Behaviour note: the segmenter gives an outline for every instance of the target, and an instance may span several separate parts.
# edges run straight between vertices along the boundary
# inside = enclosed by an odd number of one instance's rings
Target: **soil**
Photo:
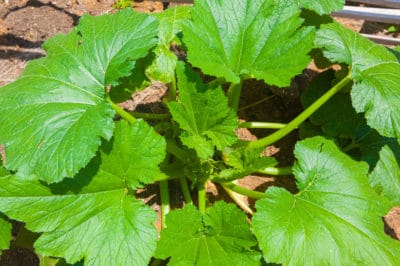
[[[115,0],[0,0],[0,87],[14,80],[20,75],[28,61],[45,55],[44,51],[40,48],[44,41],[58,33],[68,33],[78,22],[80,17],[84,14],[98,15],[116,11],[112,6]],[[246,108],[238,112],[241,119],[255,121],[287,122],[296,116],[302,109],[299,99],[300,94],[318,71],[311,64],[309,68],[303,74],[296,77],[290,88],[283,90],[268,86],[261,82],[253,80],[246,82],[241,102],[241,108]],[[156,83],[146,90],[136,95],[130,100],[124,103],[125,108],[131,110],[145,110],[139,108],[149,108],[153,112],[158,112],[159,102],[166,90],[164,85]],[[263,191],[271,185],[284,187],[295,193],[296,189],[293,177],[287,176],[276,178],[269,176],[249,176],[237,182],[246,187]],[[293,153],[293,147],[298,138],[297,132],[294,132],[266,150],[266,155],[273,155],[281,162],[280,166],[292,165],[294,160]],[[20,266],[38,265],[39,261],[35,254],[28,250],[20,247],[14,247],[2,254],[0,265]],[[353,30],[372,34],[385,35],[392,34],[392,36],[397,37],[396,33],[387,33],[388,24],[370,23],[361,20],[345,19],[340,18],[339,21]],[[394,238],[400,239],[400,208],[393,208],[384,218],[385,224],[385,231]],[[144,200],[156,210],[160,209],[160,200],[157,196],[158,186],[154,185],[138,191],[138,197]],[[162,3],[158,2],[145,1],[132,4],[136,10],[143,12],[157,12],[163,9]],[[209,183],[208,190],[208,195],[211,202],[220,199],[232,201],[221,187]],[[243,139],[254,139],[272,132],[267,130],[252,130],[241,129],[236,133]],[[182,196],[178,185],[170,184],[172,207],[182,207]],[[261,99],[265,99],[263,103],[253,106],[248,106]],[[254,202],[244,199],[253,208]],[[160,218],[155,225],[160,229]]]

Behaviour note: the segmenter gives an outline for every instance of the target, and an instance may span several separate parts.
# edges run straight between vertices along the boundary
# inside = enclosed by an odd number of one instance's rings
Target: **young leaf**
[[[300,72],[310,61],[308,53],[312,48],[312,43],[314,39],[314,32],[312,27],[302,27],[303,19],[300,18],[300,10],[296,1],[282,0],[277,1],[267,0],[234,0],[230,1],[196,0],[192,12],[192,19],[183,25],[183,40],[188,49],[188,60],[192,65],[201,69],[203,73],[224,78],[230,82],[239,83],[241,79],[251,77],[262,79],[269,84],[282,87],[290,85],[291,78]]]
[[[324,0],[320,1],[306,0],[298,0],[300,6],[313,11],[320,15],[325,14],[329,14],[333,11],[337,11],[342,9],[345,3],[345,0]]]
[[[34,232],[44,232],[35,243],[35,251],[44,256],[64,257],[70,264],[85,259],[85,265],[147,265],[156,248],[157,232],[152,223],[156,218],[155,212],[129,194],[130,189],[140,182],[149,182],[160,173],[157,166],[163,159],[165,147],[163,139],[154,132],[145,122],[138,120],[132,127],[126,122],[119,122],[116,126],[113,140],[103,146],[99,155],[73,179],[66,179],[61,183],[54,185],[50,189],[37,181],[29,181],[10,176],[0,179],[0,211],[4,212],[10,218],[25,222],[28,229]]]
[[[246,216],[232,204],[228,204],[221,201],[216,203],[214,206],[208,209],[206,214],[201,214],[194,206],[190,205],[181,210],[176,210],[169,213],[166,220],[167,228],[162,231],[160,240],[157,246],[156,257],[163,259],[171,257],[168,265],[206,265],[210,266],[231,265],[260,265],[260,254],[254,250],[256,244],[255,240],[250,231],[250,227],[246,220]]]
[[[384,146],[380,153],[380,159],[377,164],[374,170],[370,173],[369,177],[371,185],[379,194],[385,196],[391,201],[393,205],[400,205],[400,169],[399,164],[393,152],[388,146]]]
[[[35,174],[38,178],[49,183],[60,181],[63,177],[75,175],[93,157],[101,142],[101,138],[111,139],[113,127],[113,111],[105,99],[105,87],[109,84],[114,83],[121,77],[128,75],[134,66],[134,60],[145,56],[150,48],[156,45],[157,23],[154,18],[127,9],[116,14],[97,17],[84,16],[77,27],[67,35],[58,35],[46,42],[44,46],[48,53],[47,57],[30,62],[19,79],[0,90],[0,143],[5,144],[7,159],[7,168],[25,175]]]
[[[176,35],[181,29],[180,22],[185,18],[189,18],[190,16],[189,8],[185,6],[178,7],[172,8],[154,15],[156,17],[159,19],[159,25],[158,46],[154,49],[155,59],[150,67],[146,71],[147,76],[154,80],[160,81],[166,83],[172,82],[175,78],[175,69],[177,61],[177,57],[170,49],[171,43],[176,39]]]
[[[276,166],[277,162],[274,158],[266,156],[261,155],[262,150],[252,149],[254,150],[242,149],[234,149],[227,147],[224,151],[223,156],[225,164],[231,166],[232,168],[222,170],[219,174],[217,178],[222,179],[226,181],[241,178],[245,176],[263,169],[269,167]]]
[[[368,170],[367,164],[354,161],[340,151],[333,142],[320,137],[315,137],[300,142],[296,145],[295,152],[298,162],[294,169],[299,191],[295,196],[284,189],[275,187],[267,190],[267,198],[258,201],[256,205],[257,211],[253,219],[254,232],[263,251],[266,261],[288,265],[374,265],[378,260],[381,265],[396,265],[398,261],[398,255],[400,251],[400,243],[392,239],[384,233],[382,218],[390,208],[390,204],[376,194],[369,185],[367,174]]]
[[[333,62],[345,63],[351,65],[351,75],[355,82],[351,94],[353,107],[359,112],[365,112],[365,116],[369,125],[374,128],[382,135],[389,137],[394,137],[400,139],[400,97],[400,66],[395,55],[382,46],[373,43],[367,39],[337,23],[330,23],[332,24],[323,25],[317,34],[316,44],[324,49],[324,55]]]
[[[203,84],[199,76],[184,63],[177,64],[177,71],[179,94],[179,102],[169,102],[168,107],[174,119],[184,131],[180,137],[184,145],[195,150],[202,159],[205,159],[212,156],[214,152],[214,145],[218,150],[222,150],[227,146],[236,142],[237,138],[235,134],[235,130],[237,126],[237,119],[235,113],[228,106],[227,100],[221,88],[212,89]]]
[[[175,6],[177,7],[169,8],[162,12],[153,14],[153,16],[159,19],[160,23],[159,32],[159,44],[162,44],[166,46],[172,44],[170,43],[174,41],[178,41],[175,35],[182,31],[182,26],[181,24],[184,19],[190,18],[190,6]]]

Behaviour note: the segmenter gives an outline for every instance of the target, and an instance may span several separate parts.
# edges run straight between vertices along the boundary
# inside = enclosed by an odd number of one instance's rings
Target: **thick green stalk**
[[[197,185],[198,193],[198,208],[200,212],[200,213],[204,214],[206,211],[206,206],[207,204],[206,199],[206,191],[205,186],[206,188],[206,183],[200,183]]]
[[[168,100],[171,101],[176,101],[176,89],[177,91],[176,84],[176,79],[175,76],[171,82],[170,81],[168,88],[169,86],[169,91]]]
[[[253,107],[258,105],[271,99],[275,97],[277,95],[271,95],[273,96],[269,96],[257,101],[253,103],[242,107],[238,109],[238,111],[242,111]]]
[[[186,152],[179,147],[174,143],[170,141],[167,141],[166,146],[166,148],[167,152],[173,155],[177,158],[183,162],[187,162],[188,160],[188,156]]]
[[[233,191],[239,194],[247,196],[251,198],[258,199],[266,198],[267,196],[266,194],[261,192],[255,191],[242,187],[231,182],[223,182],[225,183],[220,183],[222,186],[228,188]]]
[[[170,203],[169,190],[168,181],[164,180],[166,181],[160,181],[159,185],[161,201],[161,222],[162,228],[165,228],[166,226],[166,221],[165,219],[170,210]]]
[[[223,188],[233,201],[241,208],[246,212],[252,215],[253,215],[254,212],[252,210],[238,195],[239,194],[234,192],[234,191],[223,185],[222,186]]]
[[[279,129],[283,128],[288,124],[269,122],[241,122],[238,127],[241,128],[257,128],[274,129]]]
[[[270,175],[274,175],[278,176],[283,175],[291,175],[292,173],[292,167],[290,166],[288,167],[283,167],[279,168],[273,167],[268,167],[257,171],[258,173]]]
[[[132,124],[136,122],[136,118],[132,116],[129,112],[126,111],[122,108],[116,104],[107,96],[106,98],[109,103],[110,103],[111,107],[115,110],[117,114],[125,120]]]
[[[227,92],[228,102],[230,107],[236,112],[238,111],[239,104],[242,87],[243,84],[242,81],[241,82],[236,84],[232,83],[229,88]]]
[[[193,203],[191,196],[190,190],[188,185],[187,180],[185,177],[180,177],[182,178],[179,178],[181,188],[184,199],[186,204],[192,205]]]
[[[249,143],[248,148],[252,149],[264,147],[272,144],[289,134],[291,132],[307,119],[333,96],[348,84],[352,81],[350,75],[347,76],[323,95],[300,114],[283,128],[266,137],[260,139]]]
[[[159,120],[168,119],[172,116],[171,115],[167,113],[161,114],[146,113],[136,112],[129,112],[129,114],[130,114],[136,118],[150,119],[155,120]]]
[[[342,149],[343,153],[344,151],[345,153],[350,151],[354,149],[359,147],[359,144],[358,144],[353,141],[351,142],[353,143],[351,143],[345,147],[343,148]]]

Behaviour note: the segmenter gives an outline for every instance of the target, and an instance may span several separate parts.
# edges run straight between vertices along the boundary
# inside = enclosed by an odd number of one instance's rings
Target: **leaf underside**
[[[113,15],[105,15],[97,17],[83,16],[79,25],[66,35],[57,35],[45,43],[44,47],[47,52],[47,57],[31,61],[18,80],[0,89],[0,143],[5,145],[7,159],[5,167],[22,175],[35,175],[41,180],[51,183],[60,181],[63,177],[72,177],[93,158],[101,142],[101,138],[110,139],[113,131],[113,110],[105,99],[105,89],[107,85],[116,83],[120,78],[128,75],[134,66],[134,61],[146,55],[149,49],[156,44],[157,22],[154,18],[128,10],[124,10]]]
[[[24,222],[29,230],[42,233],[35,243],[35,249],[40,255],[47,256],[63,257],[70,263],[74,263],[84,259],[86,265],[147,265],[156,248],[157,232],[153,224],[156,218],[156,214],[152,209],[130,195],[129,191],[141,182],[147,183],[159,174],[158,165],[163,159],[165,151],[165,142],[144,122],[139,120],[132,126],[124,122],[117,122],[114,138],[109,142],[103,145],[100,154],[93,159],[74,179],[66,179],[62,182],[48,187],[35,180],[26,180],[13,176],[7,176],[0,179],[0,211],[13,219]],[[147,170],[144,164],[155,170]],[[132,147],[135,142],[137,148]]]
[[[168,226],[161,233],[161,237],[157,247],[156,257],[163,259],[170,257],[168,265],[206,265],[210,266],[231,265],[260,265],[260,254],[253,250],[256,243],[254,238],[251,234],[249,225],[244,214],[232,204],[228,204],[223,202],[217,202],[214,206],[208,209],[206,214],[202,215],[194,206],[190,205],[181,210],[175,210],[168,214],[166,222]]]
[[[400,249],[400,244],[386,235],[383,230],[383,223],[381,218],[391,208],[387,201],[377,195],[370,187],[367,176],[368,167],[365,163],[355,162],[339,151],[333,142],[320,137],[315,137],[300,142],[296,145],[295,154],[299,161],[294,169],[299,191],[295,196],[284,189],[275,187],[267,190],[267,198],[258,201],[256,205],[257,211],[253,219],[254,232],[258,240],[267,262],[280,263],[287,265],[373,265],[378,261],[383,265],[397,265]]]
[[[268,84],[280,86],[288,86],[292,77],[300,73],[311,60],[307,54],[312,48],[312,43],[315,35],[312,27],[302,27],[303,20],[300,16],[300,10],[296,1],[282,0],[277,1],[267,0],[237,0],[229,1],[197,0],[191,11],[192,19],[183,24],[183,40],[188,49],[188,61],[194,66],[199,68],[206,74],[225,78],[228,82],[239,83],[242,78],[252,77],[263,80]]]

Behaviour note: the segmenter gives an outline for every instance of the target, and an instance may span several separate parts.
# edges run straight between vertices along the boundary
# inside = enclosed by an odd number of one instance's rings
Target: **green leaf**
[[[331,136],[350,137],[354,135],[355,128],[363,121],[363,115],[357,114],[352,106],[349,93],[343,92],[345,93],[339,93],[335,95],[312,115],[310,119],[313,124],[321,126],[325,134]],[[302,94],[301,98],[304,108],[308,107],[326,92],[334,85],[335,73],[333,70],[327,70],[313,79],[306,91]]]
[[[114,138],[103,146],[101,150],[101,159],[102,163],[100,169],[106,173],[119,177],[124,178],[127,185],[132,188],[136,188],[143,184],[153,183],[155,178],[161,175],[158,165],[164,160],[166,145],[164,138],[157,134],[147,123],[142,120],[137,120],[133,125],[129,125],[126,121],[117,122],[114,134]]]
[[[393,151],[398,150],[396,155],[400,156],[400,147],[396,139],[381,136],[378,132],[367,125],[365,119],[362,114],[357,114],[352,105],[350,96],[348,92],[344,91],[335,95],[309,118],[314,125],[322,126],[321,127],[326,136],[334,137],[338,143],[346,143],[345,145],[351,144],[353,149],[349,152],[354,158],[368,162],[373,168],[379,158],[379,152],[384,145],[389,145]],[[316,100],[332,86],[335,76],[333,70],[329,70],[322,73],[313,79],[306,91],[302,95],[302,102],[304,107],[307,107]],[[321,132],[308,132],[312,135],[325,135]],[[305,133],[304,127],[302,133],[303,137]]]
[[[232,167],[232,168],[222,170],[219,174],[217,178],[223,179],[225,181],[237,179],[258,171],[268,167],[276,166],[277,162],[274,158],[262,155],[261,154],[262,150],[252,149],[254,150],[244,149],[234,149],[228,146],[224,151],[223,156],[225,164]]]
[[[183,132],[180,137],[184,145],[195,150],[202,160],[212,156],[214,152],[214,147],[221,151],[227,146],[236,142],[237,138],[235,134],[235,130],[237,126],[237,119],[234,111],[228,107],[227,99],[224,94],[223,90],[219,87],[214,89],[210,88],[203,84],[199,76],[183,63],[177,64],[177,71],[179,94],[179,102],[169,102],[168,107],[174,119],[179,125]]]
[[[400,139],[400,97],[400,65],[395,55],[384,47],[373,43],[369,40],[346,28],[337,23],[330,23],[332,24],[323,25],[317,34],[316,45],[324,49],[324,55],[333,62],[345,63],[351,65],[351,76],[355,82],[351,94],[353,107],[359,112],[364,112],[368,125],[375,129],[382,135],[389,137],[394,137]]]
[[[67,179],[63,182],[54,186],[50,189],[36,181],[29,181],[10,176],[0,179],[0,210],[13,219],[25,222],[28,229],[34,232],[44,232],[35,243],[35,250],[43,256],[63,257],[71,264],[85,258],[85,265],[147,265],[155,250],[157,238],[157,232],[152,223],[156,218],[155,212],[130,195],[129,190],[141,182],[146,183],[151,182],[159,173],[157,165],[163,160],[165,147],[162,137],[158,136],[145,122],[138,120],[132,127],[125,122],[117,123],[113,140],[102,147],[101,154],[97,157],[73,179]]]
[[[294,195],[282,188],[273,187],[267,190],[267,198],[260,200],[256,203],[257,211],[253,219],[254,232],[263,251],[266,261],[288,265],[374,265],[378,260],[381,265],[397,265],[400,252],[400,243],[392,239],[384,233],[382,218],[390,208],[390,204],[371,189],[367,176],[368,170],[367,164],[354,161],[340,151],[333,142],[320,137],[315,137],[300,142],[296,145],[295,152],[298,161],[293,170],[295,175],[299,192]]]
[[[179,7],[170,8],[162,12],[154,14],[155,17],[159,19],[159,25],[158,46],[154,49],[155,58],[153,62],[146,71],[147,76],[151,79],[167,83],[173,82],[175,79],[175,70],[178,59],[176,55],[170,50],[171,43],[179,40],[176,36],[181,30],[181,22],[183,19],[190,18],[190,10],[188,6],[177,6]]]
[[[109,140],[112,136],[114,112],[105,99],[105,89],[107,85],[116,83],[118,79],[129,74],[134,65],[134,61],[146,55],[149,49],[156,44],[157,24],[154,18],[128,10],[124,10],[113,15],[105,15],[97,17],[84,16],[77,27],[67,35],[60,34],[49,40],[43,45],[47,52],[47,57],[30,62],[19,79],[0,90],[0,143],[5,144],[7,159],[6,168],[27,175],[35,174],[39,179],[50,183],[59,181],[64,177],[73,176],[94,157],[102,138]]]
[[[2,213],[0,213],[0,256],[2,252],[2,250],[7,249],[9,248],[10,242],[12,238],[12,234],[11,231],[12,227],[10,223],[4,219]],[[0,178],[6,177],[10,174],[2,167],[2,163],[0,159]]]
[[[282,0],[277,1],[269,0],[234,0],[230,1],[196,0],[192,12],[192,20],[184,24],[183,31],[183,40],[188,49],[188,61],[194,66],[199,68],[206,74],[225,78],[228,82],[239,83],[241,79],[252,77],[259,79],[263,79],[266,83],[282,87],[290,85],[291,78],[302,71],[310,61],[308,53],[312,48],[312,43],[314,39],[314,31],[312,27],[302,27],[303,20],[300,16],[300,10],[296,1]]]
[[[400,146],[397,140],[393,138],[389,138],[381,136],[377,131],[373,129],[366,125],[364,120],[364,124],[360,123],[354,132],[354,136],[353,140],[355,145],[359,148],[361,155],[355,157],[367,162],[372,168],[371,169],[375,166],[379,159],[379,153],[386,144],[394,153],[397,158],[400,158]]]
[[[388,146],[384,146],[380,152],[380,159],[377,164],[374,170],[370,173],[369,177],[371,185],[377,193],[386,197],[391,201],[393,205],[400,205],[400,169],[399,164],[393,152]]]
[[[345,3],[345,0],[324,0],[320,1],[306,0],[298,0],[298,1],[301,6],[302,7],[313,11],[320,15],[325,14],[329,14],[333,11],[337,11],[342,9]]]
[[[3,219],[1,213],[0,216],[0,256],[2,252],[1,251],[9,248],[10,242],[12,237],[11,232],[11,224],[7,221]]]
[[[147,56],[136,61],[135,67],[130,75],[126,77],[122,77],[122,78],[118,80],[118,83],[111,87],[109,94],[111,100],[116,103],[121,103],[127,100],[132,98],[133,93],[144,89],[151,85],[151,81],[149,79],[145,74],[145,70],[149,67],[154,59],[154,56],[151,54],[147,55]]]
[[[174,81],[175,77],[175,71],[176,65],[178,60],[175,54],[170,50],[168,46],[159,45],[154,49],[155,58],[153,62],[146,70],[146,75],[152,80],[161,81],[159,82],[168,83]]]
[[[182,31],[182,21],[191,17],[190,14],[190,6],[177,6],[172,8],[168,8],[168,9],[158,13],[152,14],[155,17],[160,20],[159,33],[159,44],[164,44],[162,45],[168,46],[174,41],[178,41],[176,37],[177,34]]]
[[[214,206],[208,209],[206,214],[201,214],[193,205],[187,205],[183,210],[176,210],[169,213],[166,220],[167,226],[161,233],[161,237],[157,246],[156,257],[163,259],[171,257],[168,265],[206,265],[210,266],[231,265],[260,265],[260,254],[254,250],[256,243],[252,235],[244,213],[237,209],[233,204],[229,204],[222,202],[217,202]]]
[[[394,137],[400,140],[400,74],[400,64],[396,63],[382,63],[382,64],[372,67],[362,72],[360,77],[360,81],[355,84],[351,93],[353,105],[358,112],[365,112],[365,116],[369,125],[374,128],[382,135],[389,137]]]

